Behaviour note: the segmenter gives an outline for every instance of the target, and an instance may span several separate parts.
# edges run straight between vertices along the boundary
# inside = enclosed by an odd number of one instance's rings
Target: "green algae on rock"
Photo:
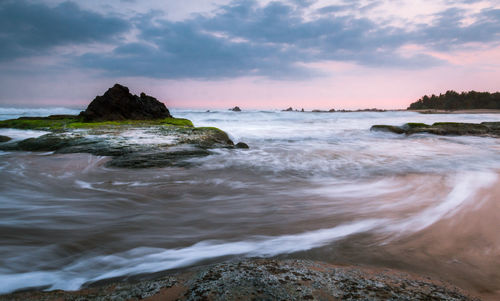
[[[463,135],[495,137],[500,137],[500,122],[484,122],[479,124],[471,123],[445,122],[439,122],[429,125],[422,123],[407,123],[401,126],[385,125],[375,125],[371,127],[370,131],[384,131],[399,134],[404,134],[409,135],[419,133],[425,133],[439,135],[452,135],[459,136]]]
[[[142,127],[158,125],[193,127],[193,123],[187,119],[170,117],[161,119],[145,120],[131,120],[109,121],[87,122],[77,116],[69,115],[53,115],[46,117],[21,117],[17,119],[4,120],[0,121],[0,128],[11,128],[20,129],[41,130],[56,131],[72,129],[86,129],[108,127],[108,128],[119,127]]]
[[[7,136],[0,135],[0,143],[7,142],[11,140],[13,138],[11,138]]]
[[[174,166],[189,166],[184,161],[188,159],[209,155],[209,149],[218,148],[234,148],[234,144],[225,132],[217,128],[193,127],[190,121],[186,120],[183,126],[146,121],[102,122],[88,126],[86,122],[74,127],[58,128],[50,133],[35,138],[31,138],[0,144],[0,150],[9,151],[52,151],[56,153],[88,153],[100,156],[109,156],[113,157],[106,166],[133,168],[140,168]]]

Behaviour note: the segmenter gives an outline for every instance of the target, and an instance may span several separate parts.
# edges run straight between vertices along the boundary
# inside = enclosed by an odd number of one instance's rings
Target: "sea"
[[[0,294],[27,289],[54,289],[75,290],[99,280],[177,270],[212,263],[258,257],[311,259],[335,264],[390,268],[445,280],[479,295],[494,299],[500,296],[500,144],[497,138],[464,136],[457,137],[420,134],[410,136],[370,131],[371,126],[377,124],[401,125],[407,122],[467,122],[500,121],[500,114],[421,114],[406,111],[325,113],[246,110],[241,111],[172,109],[173,116],[191,119],[195,126],[215,126],[227,132],[233,141],[247,143],[250,149],[217,149],[210,156],[191,159],[192,166],[139,169],[108,168],[104,165],[109,158],[83,154],[56,154],[49,152],[0,152]],[[79,109],[59,108],[0,108],[0,119],[57,114],[78,114]],[[46,132],[0,129],[0,134],[17,139],[40,136]]]

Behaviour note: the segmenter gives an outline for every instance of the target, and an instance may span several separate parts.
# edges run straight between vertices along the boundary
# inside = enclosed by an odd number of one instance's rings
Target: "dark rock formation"
[[[237,106],[236,106],[233,108],[228,110],[235,112],[241,112],[242,110]]]
[[[7,142],[11,140],[13,138],[11,138],[7,136],[0,135],[0,143]]]
[[[88,153],[99,156],[112,156],[111,160],[107,162],[107,166],[129,168],[141,168],[175,166],[185,167],[191,165],[187,160],[196,157],[202,157],[211,154],[210,149],[217,148],[234,148],[234,144],[225,132],[216,128],[158,127],[150,127],[149,132],[154,133],[159,137],[165,136],[170,137],[174,136],[178,139],[170,144],[160,143],[149,143],[139,144],[116,135],[120,131],[116,128],[105,129],[101,128],[91,136],[86,132],[56,132],[32,138],[0,144],[0,150],[9,151],[53,151],[57,153]]]
[[[154,277],[133,278],[123,281],[97,283],[76,292],[56,290],[49,292],[21,292],[0,296],[0,300],[21,300],[25,301],[38,300],[236,300],[436,300],[480,300],[471,296],[466,292],[445,282],[433,280],[428,277],[422,277],[394,270],[331,265],[324,263],[305,260],[275,260],[260,259],[216,264],[200,267],[186,272]]]
[[[143,93],[139,96],[131,94],[128,88],[119,84],[115,84],[112,88],[108,89],[102,96],[97,96],[89,105],[86,110],[79,114],[86,121],[102,121],[125,120],[129,119],[136,120],[160,119],[165,118],[172,117],[165,105],[156,99]]]
[[[242,142],[238,142],[235,146],[235,148],[246,149],[250,148],[249,147],[246,143]]]
[[[328,111],[329,112],[335,112],[335,108],[334,110],[333,108]]]
[[[409,135],[419,133],[426,133],[438,135],[455,135],[460,136],[460,135],[483,136],[500,137],[500,122],[484,122],[480,124],[447,122],[440,122],[430,125],[419,123],[407,123],[402,126],[382,125],[375,125],[371,127],[371,131],[383,131]]]
[[[290,107],[284,110],[281,110],[285,112],[286,110],[286,112],[293,111],[293,109],[294,108]]]

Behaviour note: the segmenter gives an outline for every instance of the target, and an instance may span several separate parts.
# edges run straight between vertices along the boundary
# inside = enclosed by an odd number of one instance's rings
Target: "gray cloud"
[[[466,11],[455,8],[450,8],[438,14],[436,23],[431,26],[425,26],[413,34],[413,39],[428,46],[444,51],[462,46],[467,43],[475,42],[486,43],[498,43],[500,40],[500,9],[485,9],[479,14],[475,15],[476,21],[469,25],[463,26],[462,21],[466,15]]]
[[[93,68],[102,68],[112,75],[147,76],[166,78],[209,78],[258,75],[284,79],[320,75],[317,71],[304,67],[304,64],[320,61],[330,60],[353,61],[364,65],[415,68],[440,63],[437,59],[423,55],[408,58],[394,54],[397,48],[407,42],[404,31],[396,28],[385,28],[377,29],[377,25],[368,19],[325,16],[309,21],[304,21],[302,8],[279,2],[272,2],[265,6],[261,6],[255,1],[238,1],[220,8],[216,15],[209,17],[199,16],[182,22],[158,21],[153,22],[145,16],[136,21],[137,27],[140,31],[139,38],[153,46],[140,45],[136,43],[118,47],[110,54],[88,54],[81,58],[82,65]]]
[[[469,42],[491,43],[500,41],[500,10],[482,10],[475,23],[465,26],[461,23],[465,12],[452,8],[440,13],[435,24],[421,25],[415,30],[388,26],[382,26],[367,18],[361,18],[348,15],[338,16],[332,13],[360,8],[358,3],[319,8],[316,18],[304,20],[305,11],[313,1],[302,2],[293,0],[291,4],[281,1],[271,2],[263,6],[254,0],[241,0],[222,6],[209,16],[198,15],[179,22],[170,21],[155,12],[134,16],[128,21],[83,11],[74,4],[66,3],[52,9],[41,5],[13,2],[0,5],[0,15],[17,14],[17,25],[2,30],[10,35],[0,35],[8,45],[0,56],[5,58],[15,52],[19,55],[32,55],[35,51],[48,49],[54,45],[85,43],[91,41],[109,41],[133,27],[137,33],[135,42],[114,41],[116,47],[111,51],[87,53],[74,59],[75,66],[101,70],[108,76],[139,76],[159,78],[223,78],[243,76],[263,76],[282,79],[307,77],[321,75],[317,70],[305,67],[309,63],[325,61],[347,61],[367,66],[398,68],[420,68],[446,63],[426,54],[405,55],[399,51],[402,46],[412,43],[435,49],[445,50],[454,47],[460,47]],[[51,22],[41,22],[40,39],[29,40],[36,34],[29,28],[39,21],[29,21],[35,11]],[[373,1],[370,5],[375,6],[380,3]]]
[[[55,46],[79,44],[93,42],[112,42],[115,36],[128,30],[129,26],[127,22],[115,17],[107,17],[94,13],[82,10],[75,4],[71,2],[65,2],[53,8],[43,4],[38,4],[20,0],[16,1],[3,0],[0,4],[0,46],[0,61],[25,56],[31,56],[43,54]]]

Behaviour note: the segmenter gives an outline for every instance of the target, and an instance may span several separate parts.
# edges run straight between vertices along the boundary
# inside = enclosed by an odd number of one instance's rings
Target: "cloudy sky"
[[[51,0],[0,0],[0,106],[83,106],[117,82],[128,86],[135,95],[143,91],[164,101],[168,107],[189,108],[224,108],[238,105],[244,108],[284,108],[290,106],[309,109],[348,108],[404,108],[424,94],[438,94],[451,89],[459,91],[478,90],[491,92],[500,90],[500,0],[276,0],[150,0],[69,1]]]

